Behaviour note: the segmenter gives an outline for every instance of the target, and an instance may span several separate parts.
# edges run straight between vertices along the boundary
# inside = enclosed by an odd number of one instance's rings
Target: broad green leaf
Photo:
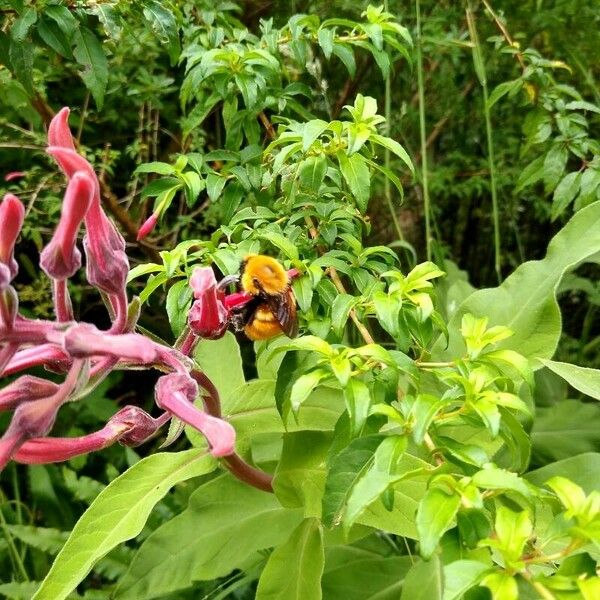
[[[235,479],[229,475],[224,475],[201,486],[191,495],[188,508],[154,531],[144,542],[134,558],[128,571],[119,583],[115,593],[116,600],[145,600],[153,598],[163,598],[171,593],[190,587],[194,581],[209,580],[225,576],[240,566],[257,552],[276,546],[288,539],[292,531],[302,520],[302,511],[282,508],[275,496],[252,487]]]
[[[411,557],[391,555],[384,549],[380,554],[370,547],[365,548],[345,545],[331,547],[326,550],[325,568],[322,579],[323,597],[327,600],[335,600],[339,598],[345,600],[397,600],[399,595],[404,577],[412,564]]]
[[[400,600],[442,600],[443,586],[443,575],[442,566],[438,557],[435,554],[430,560],[426,561],[423,560],[416,562],[406,575],[402,589]]]
[[[176,483],[211,472],[217,465],[213,457],[194,449],[178,453],[158,453],[143,459],[109,484],[98,496],[79,520],[36,594],[34,600],[61,600],[69,595],[91,570],[95,563],[116,546],[140,533],[152,509]]]
[[[429,489],[420,503],[416,518],[416,523],[419,534],[420,548],[421,555],[425,558],[430,558],[435,551],[442,536],[453,523],[461,501],[460,495],[454,493],[449,494],[440,487],[434,486]]]
[[[192,299],[192,290],[185,278],[172,285],[167,295],[166,307],[169,323],[175,336],[179,336],[183,330],[187,322],[187,317]]]
[[[331,56],[333,49],[334,32],[332,29],[321,27],[318,31],[317,36],[318,42],[322,49],[326,59],[329,60]]]
[[[565,168],[569,154],[566,146],[562,143],[555,143],[547,154],[544,160],[544,182],[547,190],[554,190],[561,178]]]
[[[361,433],[368,417],[372,400],[369,388],[363,381],[353,376],[349,381],[347,385],[343,390],[352,433],[355,436]]]
[[[583,367],[567,363],[550,360],[541,358],[541,361],[545,366],[568,382],[574,388],[586,395],[600,401],[600,370]]]
[[[331,324],[334,331],[340,338],[343,334],[343,331],[349,316],[350,312],[358,300],[358,299],[351,295],[343,293],[339,293],[336,297],[331,307]]]
[[[348,446],[333,458],[328,472],[323,500],[323,521],[327,527],[337,526],[341,523],[348,499],[353,487],[356,483],[372,458],[376,449],[384,439],[382,435],[372,435],[353,440]]]
[[[320,384],[322,380],[328,378],[330,375],[329,371],[322,369],[316,369],[299,377],[292,386],[291,390],[290,401],[291,407],[294,413],[297,413],[302,403],[306,400],[316,387]]]
[[[216,340],[201,340],[195,350],[194,359],[204,373],[208,376],[219,392],[221,399],[224,415],[228,412],[230,403],[236,400],[234,392],[245,383],[241,354],[239,345],[233,333],[227,332],[223,338]]]
[[[99,110],[101,109],[104,101],[104,96],[108,80],[108,63],[102,47],[101,43],[93,32],[83,26],[76,31],[74,37],[74,47],[73,54],[77,62],[82,68],[80,75],[85,85],[90,91],[94,99]]]
[[[356,200],[358,208],[362,213],[366,212],[370,195],[370,172],[365,159],[361,154],[354,154],[349,157],[343,152],[339,151],[337,156],[342,174],[352,194]]]
[[[544,163],[544,154],[527,165],[520,175],[514,192],[518,192],[525,188],[538,182],[543,178],[544,171],[543,167]]]
[[[458,332],[462,316],[467,313],[489,317],[489,325],[505,325],[513,331],[514,335],[501,343],[501,347],[515,350],[527,358],[551,358],[555,351],[561,332],[561,317],[556,295],[559,284],[565,274],[600,251],[600,229],[597,225],[600,220],[600,202],[595,202],[574,215],[569,222],[550,242],[546,256],[543,260],[526,262],[516,269],[500,286],[476,291],[463,302],[450,322],[448,350],[444,351],[445,340],[441,338],[435,343],[434,356],[455,358],[462,355],[464,346]]]
[[[255,600],[320,600],[322,596],[321,587],[321,577],[323,572],[324,562],[323,536],[320,521],[315,518],[308,518],[303,521],[293,532],[289,539],[274,550],[270,556],[259,580]]]
[[[485,576],[480,585],[487,587],[491,592],[492,600],[518,600],[519,596],[518,587],[515,578],[505,572],[495,572]]]
[[[323,494],[327,474],[326,467],[326,458],[332,439],[331,432],[311,431],[301,431],[285,434],[282,453],[273,481],[273,486],[276,494],[282,505],[288,508],[304,508],[305,517],[320,517]]]
[[[179,51],[179,42],[177,22],[173,13],[166,8],[165,4],[156,0],[147,0],[143,5],[143,12],[152,29],[162,43],[166,43],[168,49],[172,64],[175,64]]]
[[[399,316],[402,306],[401,298],[395,295],[391,295],[383,291],[375,291],[372,297],[375,310],[378,318],[383,328],[394,338],[398,337],[400,331]]]
[[[175,173],[175,168],[171,165],[167,163],[156,161],[150,162],[141,164],[135,169],[134,174],[147,173],[156,173],[162,175],[171,175]]]
[[[553,477],[560,476],[567,478],[574,483],[580,486],[588,494],[595,490],[600,489],[600,453],[587,453],[558,461],[528,473],[524,477],[530,482],[538,486],[542,486]]]
[[[484,489],[514,491],[526,498],[531,498],[533,493],[532,487],[515,473],[491,465],[479,471],[472,476],[472,481],[475,485]]]
[[[444,591],[443,596],[443,600],[460,600],[467,591],[479,583],[484,576],[490,570],[491,566],[474,560],[459,560],[443,567]]]
[[[354,77],[356,73],[356,63],[352,49],[348,47],[348,45],[343,44],[334,42],[332,48],[332,53],[336,55],[342,62],[345,66],[349,73],[350,77]]]
[[[537,408],[531,435],[533,460],[538,464],[550,463],[588,452],[600,451],[600,405],[582,402],[575,400],[564,400],[552,406]]]
[[[71,47],[68,39],[58,25],[52,20],[44,16],[43,15],[38,24],[36,30],[39,35],[46,44],[53,50],[64,57],[69,58],[72,56]]]
[[[513,94],[517,92],[522,87],[523,83],[521,79],[511,80],[512,81],[503,82],[494,89],[489,96],[488,101],[488,109],[491,109],[494,105],[498,101],[507,94]]]

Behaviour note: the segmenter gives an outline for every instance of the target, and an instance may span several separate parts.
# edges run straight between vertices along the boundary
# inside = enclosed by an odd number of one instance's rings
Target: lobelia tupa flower
[[[91,164],[77,152],[68,124],[69,109],[63,108],[49,125],[47,151],[56,161],[68,180],[59,223],[50,241],[41,254],[39,266],[52,281],[56,320],[34,320],[18,314],[18,296],[11,283],[18,271],[13,251],[24,220],[24,207],[16,196],[7,194],[0,205],[0,376],[18,374],[34,366],[42,366],[64,376],[62,382],[55,383],[33,375],[22,375],[0,390],[0,411],[13,411],[11,422],[0,439],[0,470],[10,459],[29,464],[61,461],[120,442],[125,445],[136,446],[150,439],[174,416],[204,434],[213,456],[221,457],[236,476],[263,489],[271,490],[270,477],[248,465],[235,454],[235,432],[232,426],[221,418],[217,391],[210,381],[187,356],[194,344],[178,349],[162,345],[134,331],[140,305],[136,298],[129,304],[125,286],[129,265],[123,238],[101,207],[99,182]],[[156,386],[155,401],[162,414],[155,418],[136,406],[126,406],[113,416],[102,429],[87,435],[71,438],[49,437],[59,410],[65,403],[84,400],[88,393],[116,367],[123,368],[154,368],[167,373],[160,377]],[[229,321],[231,307],[248,301],[250,297],[243,294],[225,295],[219,287],[210,268],[195,271],[191,282],[196,300],[190,320],[189,340],[195,341],[198,335],[212,338],[222,336]],[[75,322],[67,282],[81,267],[81,255],[77,245],[77,235],[83,223],[85,227],[84,241],[87,281],[102,293],[112,319],[112,326],[104,332],[91,324]],[[208,413],[193,403],[202,398]]]

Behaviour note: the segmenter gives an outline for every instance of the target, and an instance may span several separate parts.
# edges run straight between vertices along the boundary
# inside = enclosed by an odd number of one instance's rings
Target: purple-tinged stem
[[[187,328],[186,326],[179,349],[182,354],[186,356],[191,356],[197,343],[199,339],[188,326]]]
[[[240,480],[261,490],[268,492],[273,493],[272,481],[273,477],[269,474],[248,464],[236,453],[222,457],[227,467],[234,476]],[[212,416],[218,418],[222,418],[222,414],[218,390],[206,375],[195,367],[190,374],[192,377],[207,393],[202,395],[206,412]]]
[[[67,279],[53,279],[53,293],[55,310],[57,321],[62,323],[72,321],[74,318],[71,300],[67,285]]]
[[[124,333],[127,323],[128,298],[124,289],[121,294],[110,294],[110,300],[115,312],[113,324],[107,332],[113,334]]]

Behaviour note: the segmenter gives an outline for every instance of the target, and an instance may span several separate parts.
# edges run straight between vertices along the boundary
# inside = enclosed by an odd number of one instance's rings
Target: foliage
[[[250,343],[240,335],[199,342],[192,359],[217,386],[223,415],[237,431],[236,451],[245,461],[272,476],[272,494],[237,480],[205,453],[205,441],[190,428],[170,453],[112,448],[61,466],[11,467],[3,473],[0,555],[3,594],[10,598],[274,598],[494,598],[595,598],[599,596],[600,473],[597,257],[600,251],[600,152],[598,143],[597,16],[585,3],[504,3],[507,19],[490,2],[416,3],[422,14],[417,26],[412,2],[381,6],[312,2],[264,9],[257,3],[179,1],[171,2],[3,2],[8,18],[0,36],[0,75],[6,90],[0,124],[19,148],[1,163],[5,171],[26,168],[25,176],[6,185],[31,196],[32,220],[21,236],[29,246],[20,258],[32,314],[42,317],[35,254],[57,209],[60,186],[42,161],[23,153],[42,144],[42,125],[54,105],[77,105],[83,152],[97,167],[104,203],[127,235],[137,262],[127,278],[144,308],[139,332],[166,340],[185,337],[194,292],[188,283],[195,268],[209,265],[219,277],[235,274],[247,253],[269,254],[300,274],[293,281],[301,336]],[[81,406],[70,406],[56,427],[72,437],[107,419],[125,385],[115,376]],[[84,284],[74,283],[76,306],[96,317]],[[147,408],[154,381],[141,380],[137,400]],[[146,237],[133,246],[139,227],[151,217]],[[431,239],[421,234],[424,219],[431,219]],[[73,89],[58,84],[68,77]]]

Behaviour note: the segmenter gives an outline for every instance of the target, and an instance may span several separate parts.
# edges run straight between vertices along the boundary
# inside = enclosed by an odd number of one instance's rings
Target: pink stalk
[[[27,174],[26,173],[21,171],[14,171],[7,173],[4,177],[4,181],[9,182],[23,177]]]
[[[45,379],[29,375],[25,375],[0,390],[0,410],[5,410],[14,409],[23,402],[34,400],[53,395],[58,389],[58,385]]]
[[[72,305],[70,295],[68,291],[67,283],[66,279],[52,279],[53,289],[53,298],[57,321],[61,323],[72,321],[74,318]]]

